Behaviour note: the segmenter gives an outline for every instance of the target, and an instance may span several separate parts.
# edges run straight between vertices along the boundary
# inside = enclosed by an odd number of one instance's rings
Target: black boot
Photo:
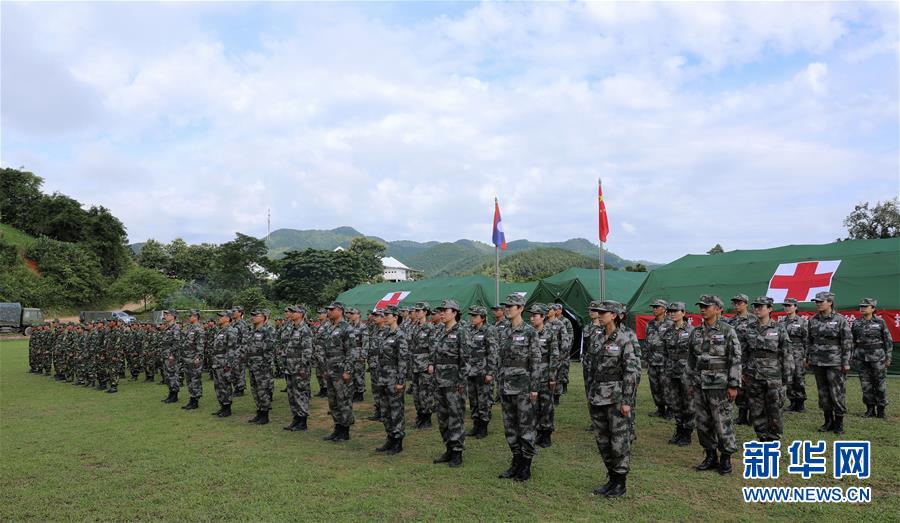
[[[256,420],[256,424],[260,425],[264,425],[269,423],[269,411],[267,410],[262,410],[260,411],[259,412],[259,417],[257,421]]]
[[[451,452],[451,458],[450,456],[449,466],[454,468],[458,467],[462,465],[462,451],[456,450]]]
[[[422,423],[420,428],[423,429],[431,428],[432,427],[432,423],[431,418],[432,414],[430,413],[424,413],[422,419]]]
[[[673,435],[667,442],[669,444],[677,444],[677,443],[680,439],[682,435],[683,429],[681,425],[679,424],[680,425],[676,425],[675,433]]]
[[[735,424],[740,425],[750,425],[749,418],[748,413],[749,415],[748,409],[740,406],[738,417]]]
[[[386,438],[385,443],[381,446],[375,449],[376,452],[386,452],[390,450],[393,446],[395,441],[393,437],[389,435]]]
[[[261,410],[257,410],[256,412],[256,416],[254,416],[246,421],[248,422],[246,423],[255,423],[259,421],[259,417],[263,415]]]
[[[513,479],[520,482],[528,481],[531,477],[531,470],[532,458],[528,458],[522,457],[522,461],[517,474]]]
[[[299,424],[300,416],[294,415],[291,424],[282,428],[285,430],[290,431],[295,431],[298,424]]]
[[[308,427],[307,426],[307,417],[303,415],[300,419],[299,423],[295,429],[292,430],[296,431],[307,431]]]
[[[316,397],[327,397],[327,389],[326,387],[322,387],[318,393],[317,392]]]
[[[167,403],[165,404],[172,403],[173,391],[170,389],[168,394],[167,397],[160,401],[163,403]]]
[[[477,439],[482,439],[488,436],[488,426],[489,422],[486,420],[479,420],[479,433],[473,437]]]
[[[340,432],[340,425],[335,425],[331,434],[327,436],[322,438],[323,441],[333,441],[337,437]]]
[[[876,417],[880,419],[884,419],[886,418],[885,409],[885,405],[878,405],[877,408],[877,412]]]
[[[681,446],[690,446],[691,440],[692,429],[687,428],[683,428],[682,436],[676,443],[676,445]]]
[[[382,420],[380,413],[378,409],[377,408],[371,417],[370,415],[367,419],[368,421],[372,421],[377,422]]]
[[[545,431],[539,429],[536,436],[535,445],[542,448],[545,448]]]
[[[543,448],[548,448],[552,446],[552,430],[546,430],[545,432],[544,439],[544,443]]]
[[[521,465],[521,454],[513,454],[513,455],[510,467],[504,472],[497,476],[500,479],[508,479],[513,477],[517,474],[518,470]]]
[[[398,438],[394,438],[394,443],[391,448],[387,450],[387,454],[392,455],[398,454],[398,453],[402,452],[403,448],[402,443],[404,438],[400,437]]]
[[[331,441],[337,442],[350,440],[349,429],[349,425],[339,425],[340,429],[338,435]]]
[[[110,386],[109,389],[106,390],[107,393],[117,393],[117,386]]]
[[[666,406],[664,406],[664,416],[663,414],[664,419],[669,420],[670,420],[674,418],[674,414],[673,410]]]
[[[615,473],[616,478],[614,483],[607,491],[605,495],[608,498],[615,498],[623,496],[626,492],[626,475],[624,474]]]
[[[875,412],[875,406],[873,405],[867,405],[866,408],[866,412],[861,416],[864,418],[868,418],[875,417],[876,413]]]
[[[214,412],[210,414],[214,416],[219,416],[223,411],[225,406],[220,403],[220,409]]]
[[[844,417],[835,415],[834,418],[834,422],[832,428],[834,434],[839,435],[844,433],[844,428],[843,423]]]
[[[558,406],[560,403],[560,396],[559,394],[555,394],[553,398],[553,403]]]
[[[657,404],[657,410],[654,412],[649,413],[648,415],[652,417],[664,417],[665,413],[665,406],[661,404]]]
[[[472,419],[472,427],[470,431],[466,432],[466,436],[475,437],[480,433],[480,420],[476,419]]]
[[[703,471],[713,469],[717,467],[719,463],[717,453],[715,450],[707,449],[705,459],[699,464],[694,468],[699,471]]]
[[[610,471],[607,467],[608,479],[607,483],[593,490],[592,493],[594,495],[605,495],[613,485],[615,482],[616,477],[616,473]]]
[[[218,415],[220,417],[230,417],[232,414],[231,408],[231,404],[226,404],[228,405],[223,405],[221,411]]]
[[[364,401],[364,393],[362,392],[357,392],[354,396],[353,401],[360,402],[360,401]]]
[[[193,410],[198,408],[198,398],[191,397],[188,403],[181,408],[184,410]]]
[[[446,446],[446,451],[441,455],[437,458],[433,460],[433,464],[439,464],[446,463],[450,462],[452,452],[449,445]]]
[[[718,471],[720,475],[726,475],[732,473],[732,467],[731,458],[730,454],[722,453],[720,457]]]
[[[818,428],[818,432],[828,432],[832,430],[834,422],[833,411],[828,410],[824,412],[824,419],[825,421],[823,425]]]
[[[802,413],[806,412],[804,405],[805,400],[801,399],[797,399],[797,404],[795,408],[795,412]]]

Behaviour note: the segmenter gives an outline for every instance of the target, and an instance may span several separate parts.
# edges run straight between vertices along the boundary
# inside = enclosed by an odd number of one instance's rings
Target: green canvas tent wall
[[[452,299],[458,302],[463,313],[470,306],[474,304],[489,306],[489,301],[486,296],[485,289],[494,287],[494,281],[484,276],[475,275],[463,277],[447,277],[405,282],[389,282],[358,286],[339,295],[337,300],[343,302],[346,306],[358,308],[365,318],[368,311],[377,305],[381,308],[389,304],[401,306],[411,306],[420,301],[426,301],[435,307],[444,299]]]
[[[895,343],[900,335],[900,238],[871,240],[853,240],[820,245],[793,245],[761,250],[742,250],[713,255],[687,255],[652,272],[629,304],[629,311],[636,315],[649,314],[651,302],[656,299],[685,302],[689,310],[696,310],[695,302],[701,294],[717,294],[727,304],[732,296],[742,292],[752,298],[768,294],[779,301],[788,293],[803,295],[800,311],[815,311],[814,304],[808,301],[817,287],[827,285],[826,275],[830,273],[830,290],[836,294],[835,308],[852,317],[862,297],[877,297],[880,313],[890,327]],[[893,370],[897,371],[900,364],[895,356]],[[642,330],[638,324],[639,337]]]
[[[589,322],[588,308],[591,301],[599,299],[599,280],[598,271],[594,269],[572,268],[541,280],[528,300],[529,305],[536,302],[543,303],[561,302],[582,324]],[[618,301],[622,303],[628,303],[647,277],[648,273],[642,273],[622,271],[606,271],[605,275],[606,293],[606,299]]]

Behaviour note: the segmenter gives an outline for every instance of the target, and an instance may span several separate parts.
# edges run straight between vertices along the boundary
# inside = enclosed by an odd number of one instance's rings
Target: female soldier
[[[378,379],[379,394],[375,395],[381,400],[380,410],[386,433],[386,440],[383,446],[377,448],[376,452],[385,452],[389,454],[396,454],[402,451],[402,442],[405,435],[404,428],[404,406],[405,400],[404,389],[409,357],[407,337],[405,331],[398,328],[398,311],[396,306],[389,306],[385,311],[385,319],[388,329],[383,340],[379,356]]]
[[[685,446],[690,445],[694,424],[694,412],[688,394],[689,383],[685,377],[687,359],[690,349],[691,335],[693,328],[685,319],[685,304],[681,302],[672,302],[667,306],[668,319],[673,322],[667,330],[664,339],[666,366],[670,386],[667,390],[666,405],[673,412],[676,422],[676,429],[674,435],[667,443]]]

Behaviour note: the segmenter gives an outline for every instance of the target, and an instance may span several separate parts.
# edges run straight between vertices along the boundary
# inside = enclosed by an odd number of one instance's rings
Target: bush
[[[102,274],[101,264],[97,256],[78,245],[54,240],[41,236],[27,252],[30,258],[36,261],[41,270],[43,280],[48,290],[52,290],[54,294],[53,305],[72,306],[85,305],[102,301],[108,281]]]

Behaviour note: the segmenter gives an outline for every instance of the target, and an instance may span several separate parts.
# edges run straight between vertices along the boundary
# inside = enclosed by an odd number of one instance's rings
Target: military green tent
[[[426,301],[435,307],[444,299],[452,299],[458,302],[463,312],[473,304],[488,306],[493,300],[487,298],[486,289],[490,289],[490,295],[494,294],[494,281],[486,276],[474,275],[475,276],[434,278],[419,281],[397,282],[389,282],[358,286],[339,295],[337,300],[343,302],[346,306],[358,308],[364,316],[374,307],[382,308],[388,305],[411,306],[420,301]]]
[[[570,313],[582,324],[589,322],[588,308],[591,301],[599,298],[599,278],[598,271],[594,269],[572,268],[541,280],[528,300],[529,305],[536,302],[543,303],[551,303],[558,302],[563,304]],[[606,271],[605,275],[606,293],[605,299],[618,301],[622,303],[628,303],[647,277],[648,273],[642,273],[622,271]]]

